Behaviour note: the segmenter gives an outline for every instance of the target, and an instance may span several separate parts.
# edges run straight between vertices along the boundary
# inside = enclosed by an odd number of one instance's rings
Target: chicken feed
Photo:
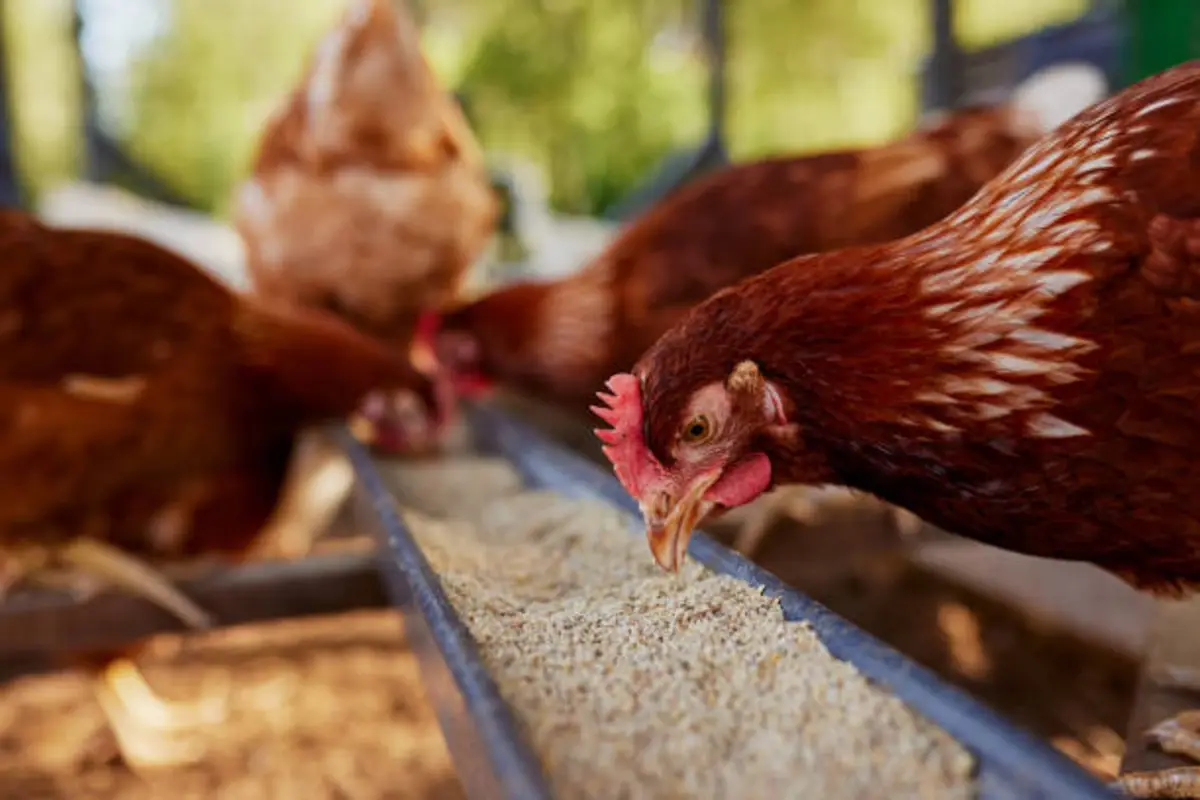
[[[480,649],[481,655],[537,752],[556,796],[567,798],[879,798],[965,798],[974,796],[973,758],[947,734],[862,677],[850,664],[834,659],[806,625],[784,622],[778,603],[745,584],[688,562],[678,576],[660,572],[620,511],[596,502],[571,500],[548,492],[524,490],[517,474],[502,460],[458,456],[449,460],[388,466],[387,473],[407,522]]]

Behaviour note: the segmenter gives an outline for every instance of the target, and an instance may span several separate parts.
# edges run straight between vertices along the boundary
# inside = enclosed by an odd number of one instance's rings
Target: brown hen
[[[875,494],[951,531],[1026,554],[1092,562],[1144,589],[1167,594],[1195,591],[1200,578],[1200,307],[1200,62],[1190,62],[1135,85],[1077,116],[1033,148],[959,211],[939,224],[896,242],[795,259],[711,297],[655,344],[629,374],[614,376],[600,412],[615,428],[600,432],[621,481],[640,500],[654,557],[667,569],[679,568],[691,530],[710,513],[747,502],[775,483],[840,484]],[[1200,796],[1200,771],[1128,776],[1122,786],[1140,796]],[[1173,746],[1200,758],[1194,713],[1170,727]]]
[[[254,544],[269,521],[280,495],[297,433],[304,425],[344,417],[378,393],[405,388],[429,398],[435,390],[408,360],[328,314],[282,307],[238,296],[198,268],[145,240],[110,232],[52,230],[17,212],[0,212],[0,500],[0,590],[24,578],[48,578],[63,569],[88,574],[149,598],[195,629],[209,625],[209,617],[149,564],[200,555],[239,556]],[[95,652],[80,659],[98,678],[97,689],[126,758],[137,765],[169,761],[179,756],[158,737],[187,713],[154,699],[123,654]]]
[[[390,0],[354,0],[339,25],[320,41],[301,84],[266,125],[251,175],[236,196],[234,222],[247,246],[248,269],[256,291],[264,296],[331,310],[365,331],[405,350],[410,346],[421,310],[446,306],[456,295],[460,282],[490,237],[500,210],[480,151],[454,99],[440,88],[422,53],[417,28]],[[411,430],[375,434],[375,444],[392,451],[420,446],[423,435]]]

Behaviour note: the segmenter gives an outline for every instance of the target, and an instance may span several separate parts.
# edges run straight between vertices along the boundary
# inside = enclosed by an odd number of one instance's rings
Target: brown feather
[[[195,516],[189,529],[197,541],[177,543],[183,551],[196,552],[217,536],[222,550],[231,549],[230,537],[251,540],[275,502],[295,434],[301,426],[350,414],[371,389],[427,388],[404,359],[331,317],[248,302],[182,258],[136,237],[107,232],[52,230],[12,211],[0,216],[0,348],[0,468],[6,477],[0,489],[0,544],[18,539],[55,540],[94,534],[136,550],[155,550],[146,532],[156,514],[183,501]],[[225,524],[223,528],[202,528],[198,523],[210,518]],[[240,526],[230,521],[239,508],[248,516]]]

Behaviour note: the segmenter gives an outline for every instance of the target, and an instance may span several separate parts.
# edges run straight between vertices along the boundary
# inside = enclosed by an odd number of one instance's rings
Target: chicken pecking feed
[[[1200,410],[1200,62],[1191,62],[1147,79],[1084,111],[1031,149],[958,212],[921,232],[894,242],[795,259],[713,296],[662,337],[629,373],[614,376],[596,411],[614,427],[598,431],[621,482],[641,505],[654,558],[667,570],[680,567],[691,531],[711,512],[747,503],[774,484],[838,484],[870,492],[954,533],[1031,555],[1092,562],[1145,590],[1167,595],[1193,592],[1200,578]],[[1200,768],[1124,777],[1121,786],[1137,796],[1200,796]],[[1200,759],[1193,715],[1179,718],[1171,745]]]

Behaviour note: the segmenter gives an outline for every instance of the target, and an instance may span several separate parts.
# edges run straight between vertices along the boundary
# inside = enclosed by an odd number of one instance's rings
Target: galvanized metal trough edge
[[[387,599],[378,576],[376,553],[345,552],[313,555],[296,561],[259,561],[227,567],[214,567],[179,581],[180,590],[214,615],[221,627],[337,613],[367,608],[388,607]],[[0,608],[0,664],[19,659],[39,659],[71,652],[120,648],[159,634],[192,632],[172,615],[142,597],[109,589],[80,600],[58,591],[40,590],[8,598]]]
[[[345,428],[338,428],[335,433],[357,474],[357,498],[379,543],[382,576],[393,603],[404,615],[407,639],[417,656],[426,692],[435,710],[463,788],[470,798],[518,798],[532,800],[551,800],[552,796],[538,760],[482,662],[473,638],[441,588],[441,584],[401,518],[393,500],[368,452]]]
[[[779,598],[786,620],[806,621],[833,655],[854,665],[866,677],[888,688],[896,696],[957,739],[978,759],[979,796],[985,800],[1100,800],[1119,796],[1044,742],[1023,731],[981,703],[787,584],[700,532],[691,541],[688,554],[711,569],[762,588],[766,595]],[[509,459],[530,484],[575,496],[588,496],[608,502],[636,516],[638,506],[610,473],[550,440],[531,427],[485,405],[472,405],[467,413],[479,447]]]

